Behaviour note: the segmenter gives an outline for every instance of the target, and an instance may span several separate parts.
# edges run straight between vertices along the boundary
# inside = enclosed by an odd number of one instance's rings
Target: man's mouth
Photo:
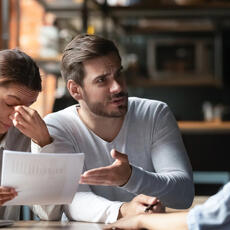
[[[112,104],[117,106],[122,105],[124,105],[126,101],[127,97],[125,96],[121,96],[119,97],[113,98],[111,101]]]
[[[126,99],[128,97],[128,93],[123,92],[119,92],[121,93],[116,94],[111,97],[111,100],[112,102]]]

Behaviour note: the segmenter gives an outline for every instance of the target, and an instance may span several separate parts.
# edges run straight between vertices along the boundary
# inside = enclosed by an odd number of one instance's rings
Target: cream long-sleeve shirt
[[[94,186],[80,185],[72,203],[66,206],[34,206],[34,211],[43,219],[59,219],[63,211],[71,219],[82,221],[101,222],[111,223],[116,220],[122,202],[130,201],[135,196],[142,193],[148,195],[157,197],[162,201],[165,206],[181,209],[188,208],[192,203],[194,196],[194,188],[190,163],[176,122],[170,110],[166,104],[158,101],[138,98],[129,98],[128,106],[128,110],[119,133],[112,142],[105,141],[95,134],[84,125],[77,112],[77,104],[55,113],[49,115],[44,119],[47,125],[50,133],[54,141],[50,144],[42,148],[33,143],[32,146],[32,151],[36,153],[40,152],[67,153],[81,152],[85,153],[84,171],[87,170],[112,164],[114,160],[110,155],[110,151],[114,148],[120,152],[127,154],[130,163],[132,167],[132,174],[127,184],[122,187],[110,186]]]

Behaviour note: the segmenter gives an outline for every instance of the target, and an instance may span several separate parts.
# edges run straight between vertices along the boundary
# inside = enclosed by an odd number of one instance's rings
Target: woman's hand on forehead
[[[49,134],[47,127],[44,121],[36,110],[33,109],[23,105],[19,106],[14,106],[14,111],[10,118],[12,121],[14,126],[18,129],[25,135],[30,138],[36,143],[41,146],[41,147],[51,143],[52,139]]]

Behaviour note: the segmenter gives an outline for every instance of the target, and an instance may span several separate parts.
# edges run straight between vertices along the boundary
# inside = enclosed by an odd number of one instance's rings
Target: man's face
[[[35,102],[38,96],[39,92],[37,91],[32,90],[26,87],[19,84],[13,83],[8,84],[10,85],[4,86],[0,86],[0,134],[5,134],[8,130],[13,124],[9,116],[14,113],[14,107],[18,105],[22,105],[29,106],[34,102]]]
[[[121,117],[125,115],[127,111],[128,100],[128,96],[124,77],[122,73],[122,68],[121,63],[119,57],[114,53],[105,56],[94,58],[83,63],[85,72],[85,77],[83,83],[83,87],[81,87],[82,97],[82,105],[89,112],[99,116],[110,117]]]

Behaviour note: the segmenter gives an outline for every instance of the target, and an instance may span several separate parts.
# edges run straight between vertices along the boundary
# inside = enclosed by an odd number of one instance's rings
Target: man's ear
[[[78,101],[80,99],[82,99],[81,92],[81,86],[74,81],[74,80],[71,79],[67,81],[67,87],[70,94],[74,99]]]

